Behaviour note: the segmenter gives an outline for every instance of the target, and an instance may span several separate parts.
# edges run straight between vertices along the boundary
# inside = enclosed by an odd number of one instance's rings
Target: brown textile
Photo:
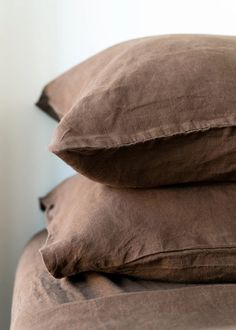
[[[40,201],[42,208],[46,209],[48,220],[48,239],[41,251],[46,266],[51,274],[57,278],[68,276],[87,271],[126,274],[141,278],[181,282],[209,282],[236,281],[236,223],[235,219],[236,209],[236,184],[230,183],[199,185],[150,189],[122,189],[112,188],[92,181],[80,175],[76,175],[61,184]]]
[[[57,330],[63,330],[67,329],[74,330],[89,330],[93,329],[102,330],[106,329],[129,330],[152,330],[156,329],[167,330],[173,329],[178,330],[227,330],[236,328],[236,315],[235,311],[236,297],[236,284],[193,285],[171,284],[154,281],[139,280],[125,276],[107,275],[92,273],[82,274],[78,276],[56,280],[47,272],[43,264],[38,250],[46,239],[46,231],[37,235],[29,242],[21,258],[16,275],[13,300],[11,330],[40,330],[44,329]]]
[[[173,36],[150,37],[128,41],[107,49],[73,68],[55,80],[46,87],[39,102],[44,109],[51,112],[62,119],[54,135],[50,149],[79,172],[94,180],[115,186],[138,187],[150,187],[178,183],[211,180],[216,181],[236,179],[236,114],[235,110],[236,98],[236,37],[198,35],[171,35]]]

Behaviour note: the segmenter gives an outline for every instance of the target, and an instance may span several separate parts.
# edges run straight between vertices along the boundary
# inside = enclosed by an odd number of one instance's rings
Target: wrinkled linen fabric
[[[190,285],[163,283],[156,281],[139,280],[125,276],[109,275],[94,273],[88,273],[58,280],[54,278],[46,271],[38,251],[46,239],[46,231],[42,231],[31,240],[26,247],[19,263],[16,275],[13,298],[11,330],[40,330],[44,329],[57,330],[69,329],[74,330],[106,329],[129,330],[136,329],[149,330],[156,329],[167,330],[171,329],[180,330],[230,330],[236,328],[236,315],[235,311],[236,295],[236,284]]]
[[[236,209],[236,184],[231,183],[196,185],[187,185],[155,189],[119,189],[106,186],[92,181],[80,175],[76,175],[61,183],[46,196],[40,199],[41,207],[45,210],[48,221],[48,237],[46,243],[40,250],[45,264],[50,273],[57,278],[74,275],[82,272],[91,271],[125,274],[147,279],[155,279],[178,282],[225,282],[236,281],[236,223],[235,219]]]
[[[76,66],[46,86],[38,103],[40,107],[61,119],[50,145],[50,150],[60,157],[77,171],[96,181],[119,187],[150,187],[196,181],[229,181],[236,180],[236,154],[235,150],[236,122],[235,104],[236,76],[236,37],[201,35],[168,35],[166,36],[155,36],[127,41],[105,50]]]

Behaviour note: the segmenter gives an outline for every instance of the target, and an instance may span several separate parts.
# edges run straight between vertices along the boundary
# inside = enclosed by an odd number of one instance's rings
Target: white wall
[[[8,329],[10,304],[15,267],[23,246],[32,234],[44,226],[43,216],[38,209],[37,199],[65,177],[72,173],[70,169],[46,150],[55,122],[33,106],[43,85],[58,74],[90,55],[106,47],[123,40],[142,36],[169,33],[207,33],[236,35],[236,1],[192,0],[91,0],[0,0],[0,165],[0,312],[0,329]]]

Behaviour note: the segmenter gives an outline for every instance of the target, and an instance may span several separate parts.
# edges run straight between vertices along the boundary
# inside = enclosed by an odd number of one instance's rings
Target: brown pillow
[[[62,183],[45,197],[41,199],[41,206],[47,212],[48,224],[48,238],[46,244],[41,250],[42,257],[48,270],[54,277],[59,278],[89,271],[126,274],[142,278],[181,282],[236,281],[236,223],[235,219],[236,209],[236,184],[229,183],[162,188],[145,190],[141,189],[116,189],[92,181],[80,175],[76,175]]]
[[[45,109],[51,109],[61,120],[55,132],[50,149],[79,172],[94,180],[114,186],[133,187],[152,187],[170,184],[200,181],[231,181],[236,179],[236,113],[235,109],[236,99],[236,37],[185,35],[175,35],[173,36],[151,37],[129,41],[107,49],[75,67],[48,85],[45,89],[39,103]]]

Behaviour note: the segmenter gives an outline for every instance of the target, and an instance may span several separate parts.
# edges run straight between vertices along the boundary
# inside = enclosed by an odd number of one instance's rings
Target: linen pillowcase
[[[49,149],[63,159],[77,171],[96,181],[119,187],[151,187],[179,183],[199,181],[228,181],[236,179],[236,114],[235,110],[236,96],[236,37],[194,35],[175,35],[171,36],[150,37],[128,41],[107,49],[75,67],[48,85],[45,89],[39,103],[41,107],[62,119],[56,130]]]
[[[209,282],[236,281],[236,223],[235,219],[236,209],[236,184],[229,183],[221,184],[198,185],[144,190],[145,189],[115,189],[92,181],[80,175],[76,175],[60,184],[45,197],[40,200],[41,208],[46,211],[48,222],[48,238],[41,251],[44,262],[48,270],[54,277],[59,278],[89,271],[124,274],[146,279],[153,279],[178,282]]]

